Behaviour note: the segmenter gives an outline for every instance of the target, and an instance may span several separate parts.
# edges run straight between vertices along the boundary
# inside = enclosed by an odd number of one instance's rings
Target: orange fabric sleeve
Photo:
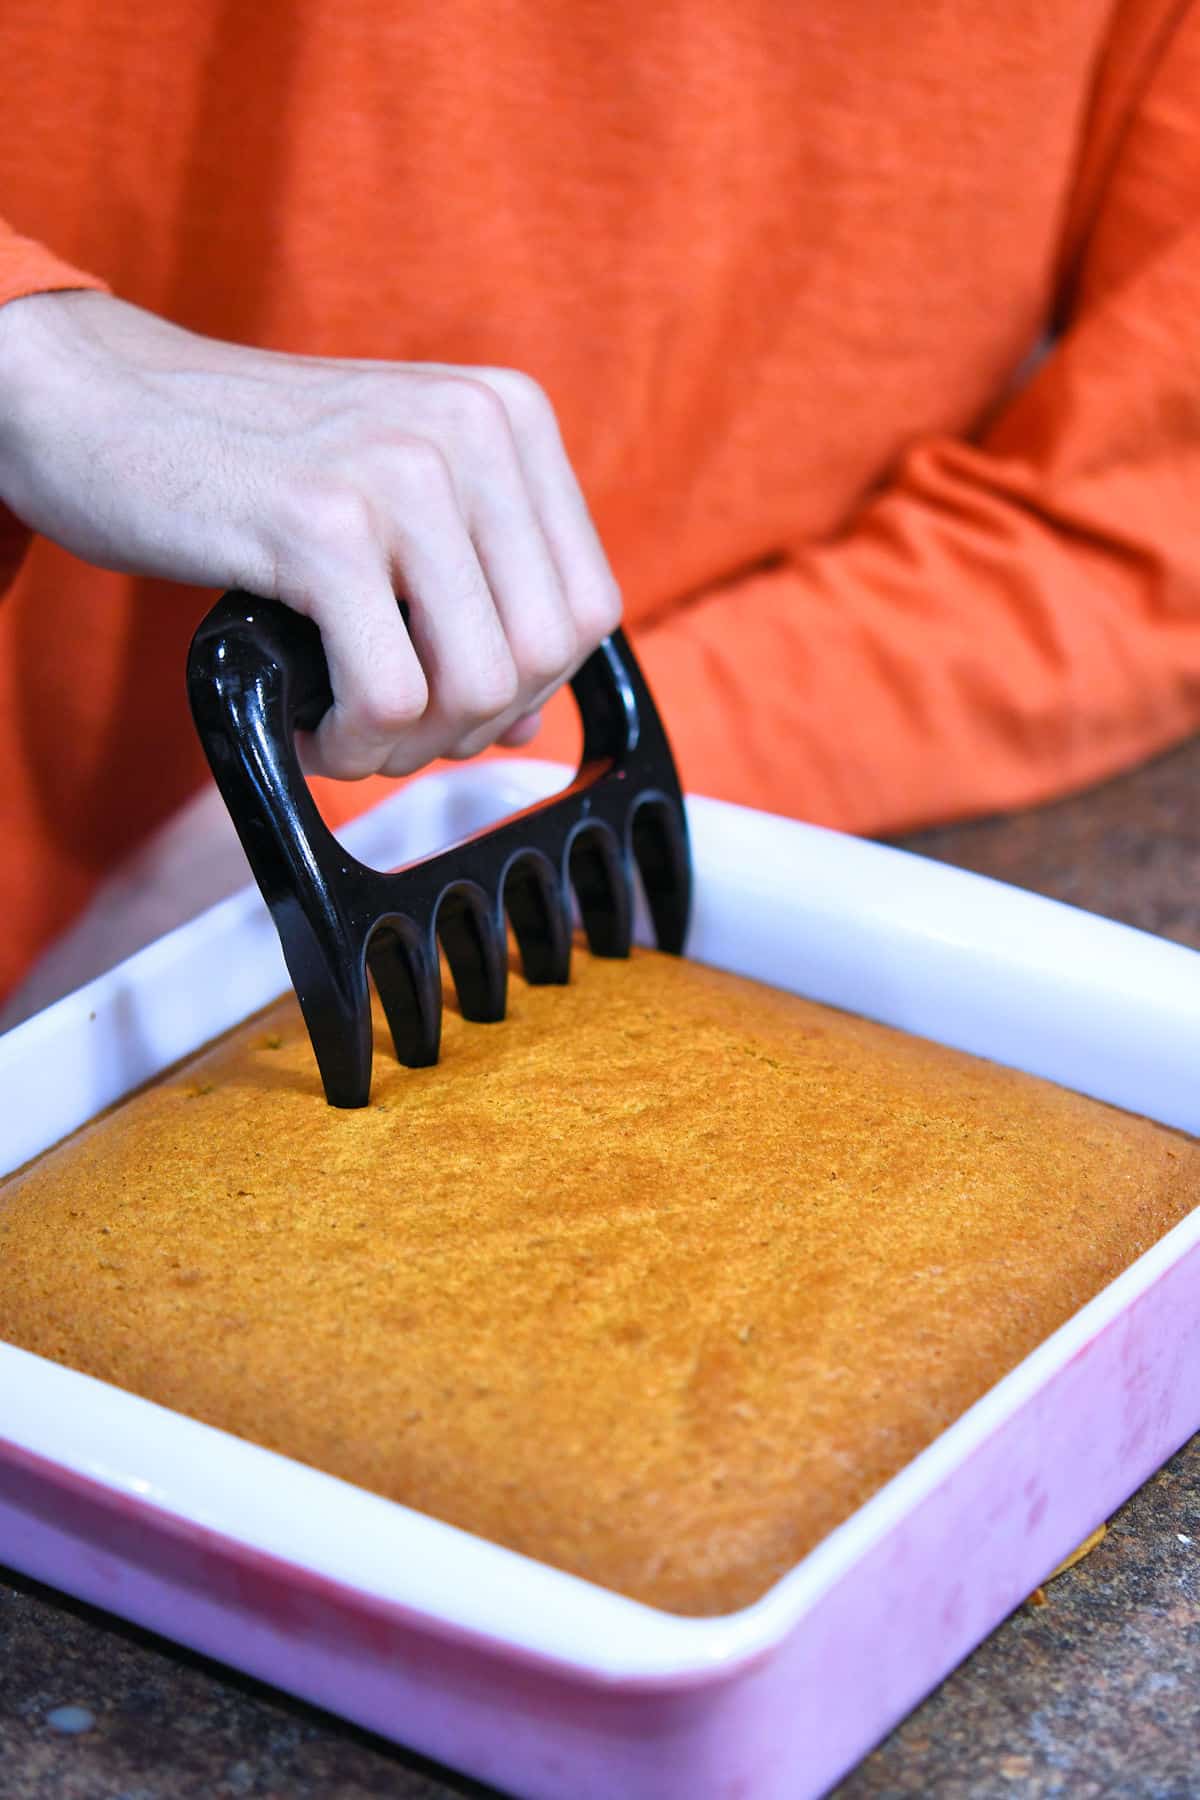
[[[105,289],[106,285],[102,280],[77,268],[37,242],[19,234],[0,219],[0,305],[35,293],[73,289]]]
[[[0,305],[35,293],[73,289],[107,289],[104,282],[68,263],[43,246],[10,228],[0,218]],[[31,534],[0,500],[0,595],[15,576]]]
[[[1082,231],[1057,340],[1026,385],[972,444],[939,439],[914,443],[890,481],[837,542],[797,548],[774,566],[684,604],[637,638],[689,788],[868,833],[1021,805],[1094,781],[1174,742],[1200,725],[1200,8],[1181,15],[1130,117]]]

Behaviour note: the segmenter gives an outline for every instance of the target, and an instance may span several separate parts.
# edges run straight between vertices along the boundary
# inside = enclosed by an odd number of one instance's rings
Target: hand
[[[17,516],[76,555],[107,568],[278,598],[318,623],[329,664],[335,704],[302,750],[309,771],[347,778],[411,772],[439,756],[470,756],[494,741],[523,742],[536,727],[536,710],[619,622],[620,598],[543,392],[529,377],[512,370],[306,358],[254,350],[200,337],[104,294],[72,292],[35,295],[0,306],[0,495]],[[408,603],[408,631],[396,602]]]

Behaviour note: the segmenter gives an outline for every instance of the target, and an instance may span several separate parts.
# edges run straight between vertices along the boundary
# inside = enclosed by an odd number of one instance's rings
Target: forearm
[[[96,276],[78,268],[43,245],[15,231],[0,218],[0,456],[2,460],[6,421],[11,421],[11,387],[14,371],[14,316],[9,304],[33,295],[56,291],[88,289],[106,291],[106,284]],[[3,501],[3,479],[0,473],[0,596],[15,576],[29,541],[30,531],[23,521],[17,518]]]
[[[877,832],[1021,805],[1094,781],[1167,745],[1200,725],[1200,129],[1200,9],[1181,16],[1103,187],[1099,212],[1079,232],[1086,249],[1063,300],[1060,337],[1034,375],[974,444],[934,441],[917,445],[836,542],[796,551],[777,568],[684,603],[640,644],[691,787],[852,829]]]
[[[927,448],[845,539],[696,599],[636,641],[690,789],[847,829],[877,833],[1028,804],[1089,783],[1162,748],[1200,724],[1200,560],[1191,554],[1184,531],[1154,548],[1090,539],[980,479],[987,460],[956,445]]]

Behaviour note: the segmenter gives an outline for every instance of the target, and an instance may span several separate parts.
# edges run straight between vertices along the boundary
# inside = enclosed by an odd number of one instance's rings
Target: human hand
[[[323,359],[266,352],[203,338],[102,293],[37,294],[0,307],[0,496],[22,521],[86,560],[108,568],[278,598],[319,625],[329,666],[335,704],[301,750],[309,771],[347,778],[407,774],[436,758],[470,756],[493,742],[520,743],[533,733],[538,708],[620,620],[620,597],[564,450],[550,403],[532,379],[514,370]]]

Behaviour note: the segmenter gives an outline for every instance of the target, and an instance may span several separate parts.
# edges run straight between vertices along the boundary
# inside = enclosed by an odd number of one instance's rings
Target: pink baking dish
[[[962,1658],[1084,1536],[1200,1425],[1200,1212],[1195,1213],[1053,1336],[756,1604],[720,1619],[683,1619],[624,1599],[105,1385],[0,1344],[0,1561],[179,1640],[529,1800],[794,1800],[824,1791]],[[1200,955],[1076,910],[889,849],[705,800],[689,802],[699,888],[691,955],[1042,1074],[1187,1130],[1200,1129]],[[275,936],[255,895],[244,892],[0,1039],[0,1169],[12,1168],[284,988]],[[351,828],[346,841],[364,860],[393,865],[445,843],[551,789],[563,776],[546,765],[504,763],[420,781]]]

